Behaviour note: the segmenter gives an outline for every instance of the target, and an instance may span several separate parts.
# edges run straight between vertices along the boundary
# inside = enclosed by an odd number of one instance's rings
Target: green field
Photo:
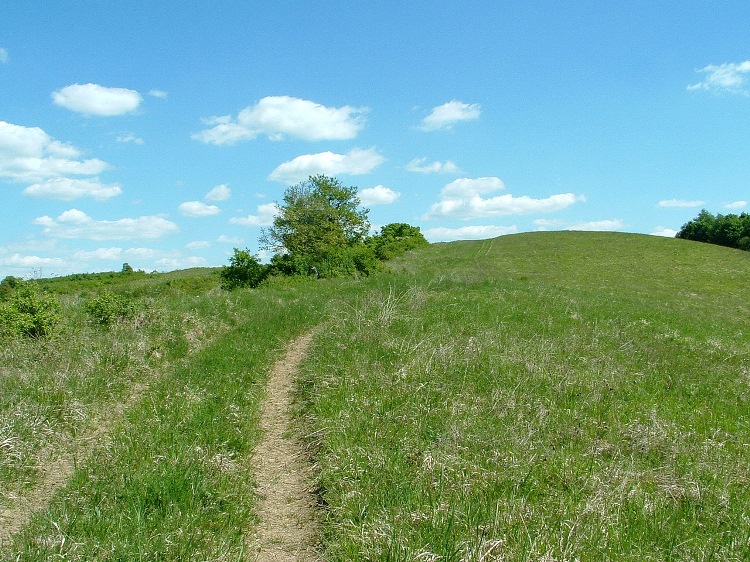
[[[255,290],[221,292],[215,270],[198,270],[171,274],[50,281],[46,285],[62,303],[64,319],[50,338],[4,340],[0,354],[0,514],[50,482],[44,469],[72,458],[68,474],[16,534],[1,540],[0,556],[8,560],[252,560],[245,543],[255,524],[252,460],[267,372],[292,337],[317,327],[314,345],[299,374],[295,414],[317,469],[321,554],[324,560],[551,560],[750,560],[750,253],[693,242],[629,234],[556,232],[513,235],[485,241],[437,244],[391,261],[388,271],[365,278],[268,284]],[[87,303],[105,290],[124,296],[135,312],[109,326],[96,325],[87,314]]]

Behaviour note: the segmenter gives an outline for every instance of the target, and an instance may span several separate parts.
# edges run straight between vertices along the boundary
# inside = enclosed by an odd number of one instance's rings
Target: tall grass
[[[301,384],[302,407],[320,455],[320,484],[326,508],[324,547],[329,560],[742,560],[750,558],[750,348],[748,312],[750,267],[746,254],[678,241],[623,235],[552,233],[508,237],[484,242],[439,245],[401,261],[397,273],[376,280],[354,306],[343,306],[330,328],[323,333]]]
[[[689,242],[620,234],[538,233],[478,242],[439,244],[394,261],[390,272],[363,279],[293,283],[268,282],[260,290],[221,293],[214,273],[204,271],[55,281],[48,286],[60,295],[66,320],[52,339],[5,342],[0,351],[0,512],[37,489],[45,467],[62,454],[75,460],[69,481],[54,490],[22,531],[0,546],[2,560],[252,560],[245,544],[255,525],[253,459],[266,374],[286,343],[303,330],[322,325],[298,383],[297,414],[316,456],[323,533],[320,547],[326,560],[750,560],[750,301],[748,253]],[[104,289],[131,300],[137,312],[107,327],[88,321],[86,304]]]
[[[162,330],[176,323],[173,342],[153,335],[144,338],[150,347],[159,343],[160,363],[147,365],[150,371],[138,396],[116,410],[112,406],[137,384],[138,376],[114,375],[115,386],[123,386],[121,393],[108,393],[99,408],[109,413],[107,432],[93,432],[94,443],[79,456],[69,482],[53,492],[48,505],[39,506],[29,523],[0,548],[2,560],[237,560],[250,558],[246,545],[256,522],[252,455],[259,438],[258,420],[268,372],[288,341],[303,330],[318,324],[331,292],[342,295],[357,285],[348,282],[268,286],[261,291],[213,292],[190,298],[163,288],[150,307],[163,306],[171,320],[158,323]],[[16,395],[29,405],[42,401],[41,396],[30,396],[28,388]],[[128,374],[138,365],[138,354],[122,361]],[[59,386],[72,396],[77,386],[70,377]],[[210,326],[210,337],[191,337],[201,327]],[[88,438],[84,424],[78,424],[77,434]],[[106,378],[93,370],[84,375],[93,378]],[[110,336],[129,327],[117,325]],[[19,442],[25,443],[31,438],[19,435]],[[33,478],[25,486],[33,491]]]

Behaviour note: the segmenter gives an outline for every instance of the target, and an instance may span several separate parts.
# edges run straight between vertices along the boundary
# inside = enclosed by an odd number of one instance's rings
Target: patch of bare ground
[[[308,333],[295,340],[288,346],[286,354],[273,368],[267,384],[267,397],[261,413],[261,427],[263,435],[254,455],[255,471],[259,501],[257,512],[260,522],[255,533],[249,540],[249,546],[257,562],[282,561],[295,561],[304,562],[320,560],[314,549],[316,533],[315,505],[313,467],[307,458],[304,448],[290,433],[292,421],[290,410],[294,375],[305,356],[314,334]]]
[[[40,477],[33,488],[24,494],[15,495],[12,505],[0,509],[0,549],[9,543],[12,537],[26,526],[34,513],[42,512],[46,509],[55,493],[65,485],[74,472],[78,459],[87,457],[102,437],[109,432],[115,423],[122,415],[125,409],[139,400],[148,386],[142,383],[133,386],[126,400],[103,409],[104,414],[95,419],[92,425],[95,429],[57,444],[43,449],[37,456],[43,461],[39,466]]]

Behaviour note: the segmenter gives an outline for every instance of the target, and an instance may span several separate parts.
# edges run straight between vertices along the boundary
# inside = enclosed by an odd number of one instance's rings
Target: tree
[[[380,233],[368,239],[368,244],[373,248],[378,259],[383,260],[387,260],[400,256],[409,250],[429,245],[429,243],[421,232],[419,227],[414,226],[404,223],[392,223],[381,227]]]
[[[350,251],[363,243],[370,228],[367,209],[361,209],[356,187],[343,186],[336,178],[319,175],[286,189],[282,204],[278,205],[279,212],[270,227],[263,229],[260,240],[262,248],[275,252],[279,257],[276,262],[285,267],[291,267],[295,274],[309,274],[313,268],[321,273],[328,272],[334,275],[344,262],[353,263]]]
[[[261,264],[257,257],[249,252],[249,250],[241,250],[234,247],[234,254],[230,259],[230,265],[224,267],[220,273],[221,280],[221,287],[226,290],[232,290],[243,287],[256,287],[268,276],[269,270],[268,266]]]
[[[703,209],[696,218],[683,225],[675,237],[684,239],[697,241],[746,250],[750,250],[750,215],[743,213],[739,216],[734,214],[724,215],[720,214],[714,215]]]

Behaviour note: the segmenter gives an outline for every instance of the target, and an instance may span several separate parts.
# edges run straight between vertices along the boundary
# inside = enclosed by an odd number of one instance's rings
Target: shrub
[[[388,260],[399,256],[410,250],[429,245],[429,243],[425,238],[418,227],[403,223],[392,223],[382,227],[380,233],[368,239],[368,246],[372,247],[378,259],[383,260]]]
[[[0,304],[0,334],[4,337],[24,336],[31,337],[43,337],[51,334],[54,328],[59,322],[61,318],[61,306],[54,296],[42,292],[32,284],[28,283],[20,284],[6,301]]]
[[[114,294],[109,292],[105,292],[85,304],[86,311],[93,322],[101,325],[108,326],[116,322],[121,321],[135,314],[135,307],[132,302],[122,295]]]
[[[224,267],[220,273],[222,289],[228,290],[232,290],[243,287],[248,287],[255,288],[269,275],[269,267],[260,263],[257,257],[249,252],[249,250],[241,250],[234,247],[234,254],[230,259],[230,265]]]

